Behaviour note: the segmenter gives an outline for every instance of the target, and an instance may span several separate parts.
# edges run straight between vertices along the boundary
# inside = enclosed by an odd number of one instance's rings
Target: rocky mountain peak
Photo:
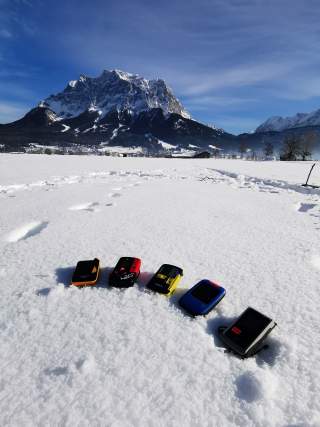
[[[89,77],[84,75],[80,75],[79,79],[70,81],[67,86],[62,92],[50,96],[39,104],[49,108],[62,118],[70,118],[75,117],[87,110],[92,108],[101,111],[101,120],[110,110],[115,110],[119,111],[128,110],[133,115],[137,115],[143,111],[147,111],[154,108],[161,108],[164,114],[176,113],[186,118],[190,117],[179,101],[176,99],[171,90],[162,79],[153,80],[149,80],[134,74],[129,73],[119,70],[104,70],[101,75],[95,78]]]

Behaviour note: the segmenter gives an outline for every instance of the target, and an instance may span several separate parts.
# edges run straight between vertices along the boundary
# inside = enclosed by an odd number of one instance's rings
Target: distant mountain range
[[[320,109],[310,113],[298,113],[292,117],[288,117],[274,116],[268,119],[258,127],[255,132],[258,133],[274,131],[280,132],[285,131],[289,129],[300,128],[314,126],[320,126]]]
[[[97,79],[82,75],[78,80],[70,81],[62,92],[47,97],[21,119],[11,123],[0,125],[0,147],[6,151],[20,151],[34,145],[66,147],[71,146],[97,147],[105,151],[114,147],[140,148],[152,154],[167,151],[185,152],[210,151],[217,149],[227,152],[236,152],[241,144],[252,150],[260,150],[266,142],[272,142],[277,148],[288,132],[304,133],[311,128],[320,135],[320,110],[310,114],[299,114],[292,118],[273,117],[258,127],[255,133],[236,136],[213,126],[209,126],[193,120],[162,79],[152,80],[118,70],[104,70]]]
[[[38,106],[27,113],[23,118],[12,123],[0,126],[0,133],[1,143],[14,149],[31,144],[55,145],[62,146],[66,145],[109,146],[142,147],[152,153],[162,150],[170,144],[171,148],[199,150],[210,147],[221,146],[231,149],[234,137],[220,129],[210,127],[191,119],[188,113],[174,96],[170,89],[163,80],[148,80],[138,76],[117,70],[109,71],[105,70],[98,78],[92,78],[82,75],[78,80],[70,82],[62,92],[51,96],[40,102]]]

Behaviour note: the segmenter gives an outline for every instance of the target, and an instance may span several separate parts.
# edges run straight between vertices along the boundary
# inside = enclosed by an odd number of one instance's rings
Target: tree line
[[[317,135],[313,132],[309,132],[302,135],[297,135],[291,134],[286,136],[283,142],[282,149],[280,156],[280,160],[290,160],[288,161],[302,160],[304,161],[310,159],[311,157],[317,141]]]
[[[280,148],[280,160],[292,161],[301,160],[305,161],[312,158],[312,155],[318,140],[316,133],[311,131],[301,135],[291,134],[286,135],[284,139]],[[241,141],[239,145],[239,153],[241,158],[247,158],[255,160],[256,154],[254,150],[249,149],[245,141]],[[263,154],[266,159],[271,158],[275,156],[275,148],[273,142],[268,141],[263,144]]]

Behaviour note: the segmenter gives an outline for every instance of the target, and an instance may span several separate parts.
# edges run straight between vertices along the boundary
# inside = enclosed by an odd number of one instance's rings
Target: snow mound
[[[47,227],[48,223],[49,222],[32,222],[25,224],[15,229],[8,234],[6,238],[7,242],[13,243],[21,240],[25,240],[40,233],[41,231]]]

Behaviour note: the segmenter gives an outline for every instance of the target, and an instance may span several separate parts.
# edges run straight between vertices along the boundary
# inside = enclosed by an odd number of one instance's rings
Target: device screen
[[[91,261],[80,261],[77,265],[73,280],[76,281],[81,281],[91,279],[95,277],[98,270],[95,261],[89,260]]]
[[[217,287],[215,287],[206,282],[204,282],[195,288],[191,293],[194,297],[198,299],[202,302],[206,304],[210,303],[213,300],[220,294],[221,290]]]
[[[233,326],[226,331],[225,335],[241,347],[245,349],[252,344],[255,339],[265,330],[272,320],[253,309],[248,308],[240,317]]]
[[[124,257],[119,260],[116,270],[118,270],[121,272],[128,272],[130,269],[133,263],[133,259],[130,257]]]
[[[161,274],[167,276],[172,277],[176,276],[177,272],[177,268],[173,266],[167,265],[162,265],[158,271],[157,274]]]

